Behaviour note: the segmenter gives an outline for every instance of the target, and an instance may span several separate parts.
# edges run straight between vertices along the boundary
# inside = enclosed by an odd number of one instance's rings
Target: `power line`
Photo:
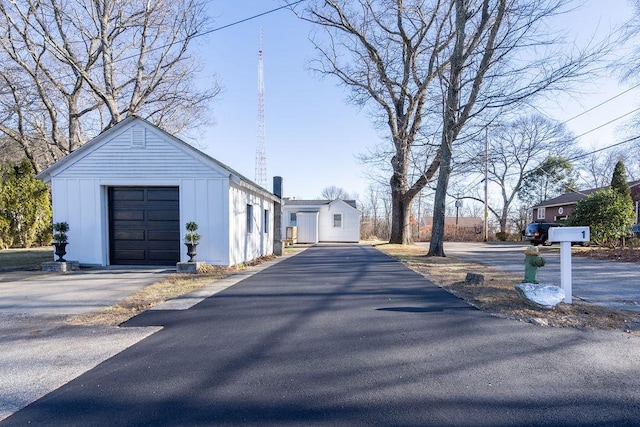
[[[193,38],[204,36],[245,22],[276,12],[289,7],[294,6],[307,0],[298,0],[291,3],[287,3],[279,7],[257,14],[234,22],[229,24],[206,31],[193,36]],[[180,40],[185,41],[186,39]],[[163,47],[168,47],[168,45]]]
[[[640,107],[633,110],[622,115],[594,128],[579,135],[573,139],[577,139],[581,137],[597,130],[608,125],[625,117],[638,111],[640,111]]]
[[[582,158],[587,157],[596,153],[610,149],[640,139],[640,135],[638,135],[627,139],[598,149],[569,158],[567,160],[571,162]]]
[[[174,42],[152,48],[144,51],[144,53],[149,53],[168,48],[175,45],[189,40],[198,38],[250,21],[279,11],[286,8],[291,7],[306,1],[307,0],[298,0],[269,10],[233,22],[228,24],[195,34],[191,36],[176,40]],[[139,54],[136,54],[113,60],[113,64],[132,59],[137,58]],[[20,87],[16,87],[16,90],[23,90],[35,87],[34,83]],[[76,75],[71,73],[64,75],[61,77],[73,77]],[[58,50],[58,46],[49,42],[52,46],[54,50]],[[47,43],[46,37],[43,43]]]
[[[584,111],[560,123],[565,124],[586,114],[598,108],[619,97],[627,93],[636,88],[640,87],[640,83],[639,83],[627,89],[622,92],[617,94],[610,98]]]
[[[640,135],[618,142],[618,143],[611,144],[567,159],[567,161],[571,162],[594,154],[603,151],[638,140],[640,139]],[[587,110],[560,123],[560,124],[564,124],[589,112],[603,105],[636,88],[640,87],[640,83],[639,83],[614,96]],[[574,140],[593,132],[634,113],[640,111],[640,107],[619,116],[607,122],[589,130],[579,135],[574,137]],[[473,182],[465,187],[463,190],[464,191],[475,186],[479,183],[481,183],[485,180],[482,180],[477,183]],[[506,177],[517,175],[517,173],[507,174]],[[543,172],[548,174],[546,171],[542,170]]]

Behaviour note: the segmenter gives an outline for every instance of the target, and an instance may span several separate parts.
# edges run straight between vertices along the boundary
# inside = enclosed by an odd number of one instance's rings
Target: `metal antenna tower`
[[[262,187],[266,187],[267,182],[266,169],[265,122],[264,109],[264,78],[263,61],[262,38],[262,28],[260,34],[260,46],[258,58],[258,98],[257,121],[257,144],[255,162],[255,182]]]

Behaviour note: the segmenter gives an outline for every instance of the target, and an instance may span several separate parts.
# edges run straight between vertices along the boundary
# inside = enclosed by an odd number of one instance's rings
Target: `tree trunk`
[[[411,232],[410,218],[411,210],[411,201],[406,199],[405,195],[397,191],[392,191],[392,226],[390,239],[389,243],[406,245],[413,243]]]
[[[447,93],[443,114],[443,124],[438,182],[434,199],[434,210],[432,234],[428,256],[435,256],[444,257],[444,232],[446,209],[446,195],[451,169],[452,151],[453,143],[459,131],[459,124],[458,109],[460,105],[461,89],[461,80],[464,64],[463,56],[465,37],[466,10],[465,3],[461,0],[455,0],[456,36],[456,43],[450,59],[450,71],[448,80]]]
[[[427,255],[442,257],[446,256],[444,250],[444,237],[445,225],[446,203],[446,194],[450,175],[452,152],[451,140],[449,135],[444,135],[441,153],[441,159],[439,172],[438,183],[434,199],[434,212],[432,226],[432,233],[429,250]]]
[[[499,223],[501,232],[506,233],[507,231],[507,225],[509,209],[509,205],[505,204],[502,211]]]
[[[393,157],[391,162],[394,172],[390,181],[392,210],[392,225],[390,239],[390,243],[403,245],[413,243],[411,234],[410,219],[411,205],[412,199],[407,196],[408,191],[407,178],[407,169],[408,161],[406,151],[398,149],[397,154]]]

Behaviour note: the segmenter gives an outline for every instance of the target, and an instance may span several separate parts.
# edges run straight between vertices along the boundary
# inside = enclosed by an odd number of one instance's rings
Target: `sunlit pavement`
[[[545,328],[493,317],[470,307],[374,248],[362,246],[317,246],[262,271],[188,309],[147,312],[127,322],[129,326],[160,325],[164,328],[9,418],[2,425],[25,425],[30,422],[52,425],[418,425],[516,426],[521,425],[640,425],[640,339],[621,333]]]

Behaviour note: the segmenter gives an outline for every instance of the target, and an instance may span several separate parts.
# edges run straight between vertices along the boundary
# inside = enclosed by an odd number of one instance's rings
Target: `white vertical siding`
[[[52,183],[52,195],[54,206],[54,222],[68,222],[70,227],[68,234],[68,242],[66,259],[75,260],[82,260],[82,264],[104,265],[103,249],[105,236],[102,232],[102,222],[104,217],[101,211],[101,195],[96,181],[92,179],[54,179]]]
[[[68,252],[67,258],[89,265],[107,265],[109,248],[106,189],[110,186],[123,185],[122,181],[112,182],[108,179],[65,179],[57,178],[52,181],[52,192],[54,208],[54,222],[66,221],[70,224]],[[180,199],[181,249],[181,261],[187,261],[186,248],[183,244],[186,231],[183,226],[189,221],[196,221],[199,227],[198,232],[202,237],[198,249],[197,259],[216,265],[229,265],[228,234],[228,217],[226,207],[228,179],[171,179],[163,178],[162,180],[140,179],[127,181],[126,186],[179,186]]]
[[[228,250],[228,217],[226,207],[224,203],[228,180],[196,179],[182,179],[180,186],[181,249],[181,261],[187,261],[186,247],[183,243],[186,233],[185,224],[190,221],[195,221],[198,225],[198,233],[201,237],[197,250],[198,254],[196,259],[215,265],[229,265]]]
[[[264,197],[233,184],[230,187],[230,201],[229,205],[230,225],[230,240],[229,254],[230,264],[238,264],[250,261],[264,255],[269,255],[273,253],[273,213],[274,203]],[[263,217],[265,208],[269,210],[270,222],[269,232],[265,234]],[[247,226],[247,208],[249,204],[253,206],[251,219],[252,231],[248,233]]]
[[[319,234],[319,222],[320,212],[299,212],[297,215],[297,241],[300,243],[318,243],[320,239]]]

